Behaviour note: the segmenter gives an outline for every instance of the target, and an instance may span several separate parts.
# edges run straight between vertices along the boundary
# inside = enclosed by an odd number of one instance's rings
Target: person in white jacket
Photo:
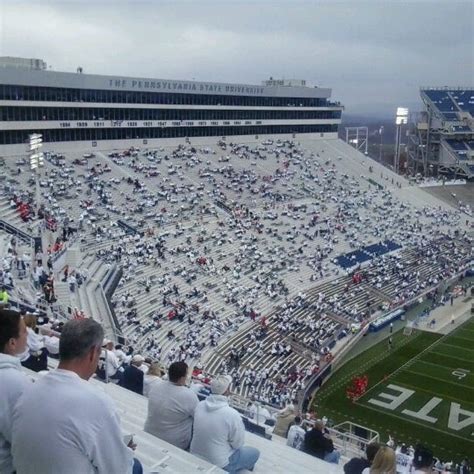
[[[212,394],[198,404],[194,414],[194,420],[193,435],[190,448],[190,452],[212,463],[230,473],[235,473],[244,469],[252,471],[261,453],[255,448],[244,446],[245,430],[241,416],[237,411],[229,406],[227,397],[230,393],[230,388],[232,381],[232,377],[228,375],[221,375],[214,378],[210,385]]]
[[[26,327],[23,320],[18,312],[10,310],[0,309],[0,473],[7,473],[11,474],[14,470],[12,462],[11,451],[11,440],[12,416],[14,404],[31,381],[21,370],[21,365],[19,355],[27,348],[27,334]]]
[[[101,352],[101,343],[103,339],[103,330],[99,323],[91,319],[69,320],[65,325],[60,336],[60,362],[58,368],[45,375],[25,390],[13,409],[12,437],[11,449],[14,469],[20,474],[59,474],[70,473],[93,474],[142,474],[142,466],[133,456],[133,443],[126,445],[123,439],[118,415],[111,399],[103,392],[88,381],[96,369]]]

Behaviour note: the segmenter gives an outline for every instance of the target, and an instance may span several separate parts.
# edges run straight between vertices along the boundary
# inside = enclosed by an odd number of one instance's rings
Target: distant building
[[[120,147],[152,145],[156,139],[187,137],[214,137],[271,135],[278,134],[290,139],[300,133],[316,138],[336,138],[343,107],[338,103],[330,102],[331,89],[307,87],[302,79],[259,85],[188,81],[85,74],[80,66],[75,73],[46,70],[46,64],[40,60],[16,58],[4,58],[0,72],[0,146],[17,147],[25,143],[30,133],[42,133],[45,147],[54,143],[54,149],[66,149],[73,144],[87,147]]]
[[[30,58],[22,58],[14,57],[4,56],[0,58],[0,68],[2,67],[19,68],[37,70],[43,70],[47,69],[47,63],[40,59]]]

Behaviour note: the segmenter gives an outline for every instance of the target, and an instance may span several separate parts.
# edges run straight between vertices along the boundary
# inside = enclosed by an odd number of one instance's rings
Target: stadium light
[[[39,175],[40,168],[44,166],[44,158],[43,153],[39,151],[42,146],[42,134],[30,134],[29,137],[29,152],[30,166],[31,170],[35,172],[36,190],[36,205],[38,210],[40,207],[40,187],[39,183],[40,177],[40,173]]]
[[[402,132],[402,126],[408,124],[409,109],[404,107],[397,107],[396,114],[396,118],[395,123],[397,127],[396,130],[395,153],[394,156],[394,167],[393,165],[394,170],[397,174],[399,173],[400,159],[401,138]]]

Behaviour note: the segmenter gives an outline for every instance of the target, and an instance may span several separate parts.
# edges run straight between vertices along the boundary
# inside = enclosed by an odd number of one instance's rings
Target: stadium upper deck
[[[425,105],[426,111],[422,113],[421,118],[410,136],[409,155],[414,172],[421,166],[425,175],[436,172],[470,179],[474,178],[474,88],[441,88],[437,89],[427,88],[421,90],[421,97]]]
[[[6,151],[22,150],[29,133],[40,132],[46,144],[53,142],[56,151],[63,145],[82,145],[86,147],[111,148],[134,146],[153,145],[153,139],[185,137],[280,134],[292,135],[303,133],[326,138],[336,137],[342,106],[329,101],[331,89],[302,86],[277,85],[271,81],[261,86],[255,85],[106,76],[52,71],[22,67],[14,67],[5,59],[0,65],[0,145],[11,145]]]

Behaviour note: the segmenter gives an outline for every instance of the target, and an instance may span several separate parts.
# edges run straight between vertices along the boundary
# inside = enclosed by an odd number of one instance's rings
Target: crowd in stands
[[[68,168],[49,159],[42,189],[43,206],[36,212],[53,239],[46,254],[37,254],[32,267],[34,282],[48,304],[57,301],[56,284],[62,279],[73,293],[89,278],[86,268],[54,268],[53,258],[66,248],[76,229],[83,253],[108,266],[118,266],[124,273],[111,302],[127,344],[123,348],[105,339],[97,361],[97,376],[149,397],[151,408],[154,391],[181,386],[175,377],[162,385],[162,378],[177,364],[199,366],[197,361],[206,361],[201,379],[214,374],[203,386],[194,378],[193,401],[210,390],[213,397],[223,396],[229,389],[259,403],[264,402],[281,409],[279,416],[274,417],[275,429],[283,434],[296,415],[293,404],[308,381],[331,360],[336,342],[350,336],[352,323],[363,324],[374,315],[411,300],[459,272],[471,252],[472,242],[458,212],[435,206],[416,206],[401,200],[400,184],[371,170],[366,177],[347,172],[338,154],[323,148],[313,152],[290,141],[260,146],[219,143],[218,150],[181,145],[170,151],[134,152],[109,156],[106,163],[90,159],[79,160]],[[35,332],[35,320],[25,316],[27,344],[22,356],[23,365],[37,371],[46,369],[47,355],[60,356],[59,338],[64,327],[49,327],[50,333]],[[400,242],[404,247],[394,253],[373,256],[365,267],[341,268],[335,257],[373,243]],[[0,304],[8,299],[8,287],[13,283],[12,268],[29,266],[28,260],[11,252],[2,261]],[[28,219],[34,218],[34,207],[26,191],[18,193],[9,191],[14,205],[29,203]],[[227,409],[218,398],[201,409],[226,413]],[[218,462],[238,463],[228,448]],[[75,307],[73,315],[79,325],[88,315]],[[195,445],[197,455],[210,456],[199,443]],[[192,450],[193,442],[187,438],[180,441]],[[78,206],[65,206],[69,199],[77,200]],[[250,463],[256,453],[241,455]],[[223,382],[213,392],[214,380]],[[384,184],[371,185],[370,177]],[[246,331],[236,331],[247,322]],[[338,455],[328,450],[331,460]],[[128,226],[118,225],[121,218]]]
[[[120,420],[110,399],[87,382],[95,373],[103,351],[104,333],[100,324],[91,319],[71,320],[62,327],[59,343],[59,364],[57,369],[49,371],[34,383],[21,371],[20,358],[28,347],[28,330],[24,318],[17,311],[1,309],[0,317],[0,473],[62,473],[67,472],[129,473],[138,474],[143,471],[141,464],[132,454],[136,447],[132,440],[126,445],[120,427]],[[185,386],[188,376],[188,366],[183,362],[174,362],[168,370],[168,379],[150,387],[148,416],[145,426],[145,430],[232,473],[253,468],[259,457],[258,449],[244,446],[245,430],[240,416],[227,402],[231,380],[228,376],[216,377],[211,383],[212,394],[200,403],[194,391]],[[124,373],[142,362],[136,355]],[[129,380],[138,381],[139,377],[131,376]]]

